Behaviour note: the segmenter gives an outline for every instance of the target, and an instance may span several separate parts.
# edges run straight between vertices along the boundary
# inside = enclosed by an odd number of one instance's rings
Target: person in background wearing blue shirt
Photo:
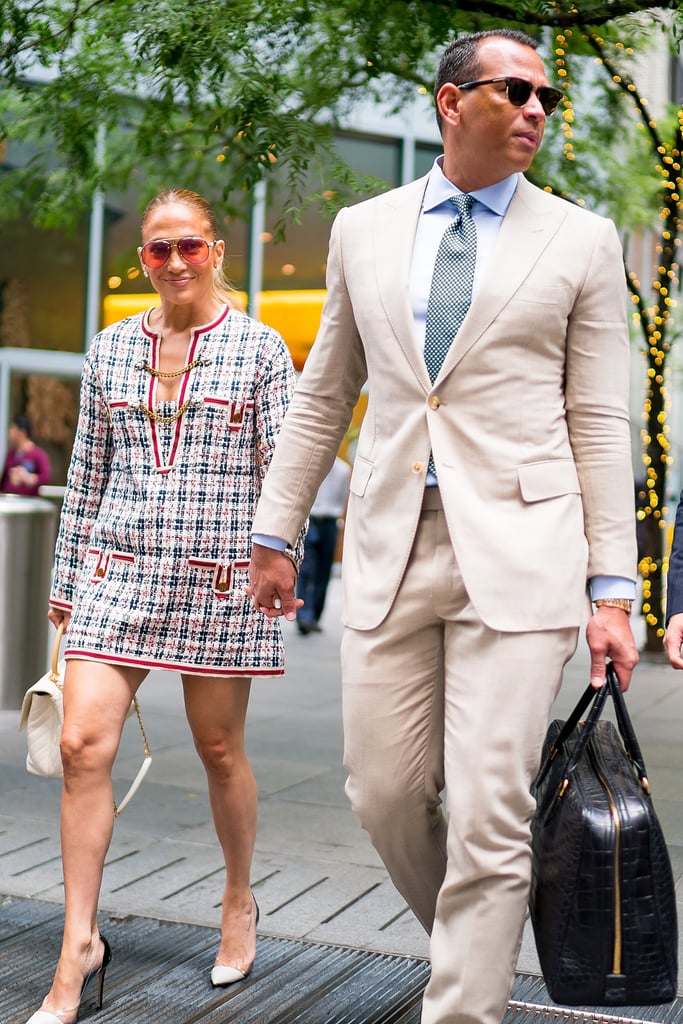
[[[330,471],[321,485],[310,513],[308,530],[305,541],[303,561],[300,568],[297,584],[297,596],[305,602],[297,613],[298,631],[303,635],[321,631],[320,621],[324,607],[338,539],[340,524],[346,508],[351,471],[349,464],[343,459],[337,456]]]

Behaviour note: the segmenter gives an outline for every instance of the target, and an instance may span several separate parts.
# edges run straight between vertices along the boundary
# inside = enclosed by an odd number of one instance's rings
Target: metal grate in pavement
[[[683,1024],[683,1000],[678,999],[671,1003],[652,1007],[579,1007],[565,1008],[552,1003],[542,978],[534,975],[518,974],[513,989],[507,1013],[502,1024],[644,1024],[661,1024]]]
[[[100,926],[112,945],[113,957],[106,979],[103,1010],[94,1016],[93,992],[87,993],[78,1019],[81,1023],[93,1020],[100,1024],[221,1024],[232,1020],[245,1024],[419,1024],[421,999],[430,968],[425,960],[302,941],[260,936],[255,968],[247,981],[223,990],[212,989],[208,978],[217,942],[217,929],[133,916],[103,913]],[[14,897],[0,897],[0,1004],[3,1024],[24,1024],[48,988],[61,937],[62,905]],[[504,1024],[642,1024],[648,1022],[683,1024],[682,1000],[665,1007],[622,1009],[565,1009],[551,1005],[541,978],[518,974]]]

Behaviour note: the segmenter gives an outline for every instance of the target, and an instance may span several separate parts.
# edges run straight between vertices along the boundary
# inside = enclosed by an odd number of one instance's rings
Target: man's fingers
[[[683,613],[679,612],[671,616],[668,623],[664,639],[664,648],[671,665],[676,669],[683,669],[683,658],[681,654],[681,647],[683,643]]]
[[[677,669],[683,669],[683,659],[681,656],[681,644],[683,639],[679,630],[669,627],[665,636],[664,643],[664,648],[671,665]]]
[[[606,678],[605,665],[604,661],[599,664],[591,665],[590,674],[590,685],[596,689],[600,689],[605,683]]]
[[[295,597],[296,585],[296,571],[290,559],[282,551],[254,544],[249,570],[249,584],[245,589],[246,595],[252,599],[255,609],[270,617],[282,616],[289,620],[295,620],[297,609],[304,603]]]

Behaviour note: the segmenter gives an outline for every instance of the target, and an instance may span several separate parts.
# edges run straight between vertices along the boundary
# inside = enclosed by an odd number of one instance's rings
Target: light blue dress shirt
[[[417,227],[410,270],[409,287],[410,300],[415,322],[415,335],[422,354],[424,350],[426,314],[431,285],[432,275],[441,238],[454,217],[454,210],[449,198],[463,193],[445,177],[441,168],[442,156],[435,163],[430,174]],[[474,295],[491,261],[495,245],[502,222],[517,186],[517,173],[502,181],[470,194],[477,200],[471,210],[477,233],[477,250],[473,291]]]

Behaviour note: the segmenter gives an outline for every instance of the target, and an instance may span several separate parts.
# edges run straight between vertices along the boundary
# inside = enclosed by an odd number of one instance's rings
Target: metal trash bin
[[[1,494],[0,499],[0,710],[19,710],[26,689],[41,677],[47,669],[48,635],[49,625],[47,614],[53,565],[57,510],[51,502],[38,498]]]

